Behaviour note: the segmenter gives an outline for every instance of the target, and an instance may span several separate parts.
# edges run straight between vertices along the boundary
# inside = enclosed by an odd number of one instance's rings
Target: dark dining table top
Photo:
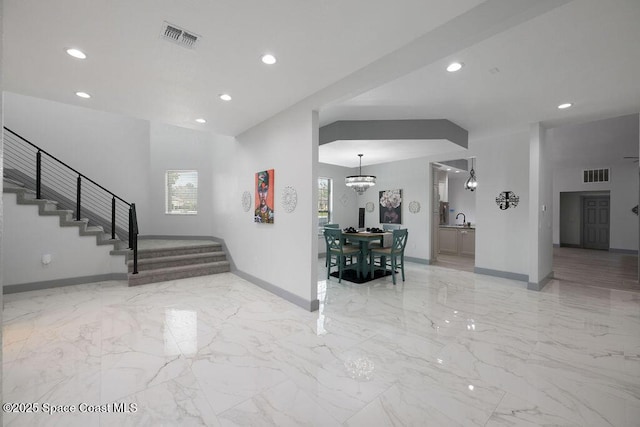
[[[353,240],[362,239],[360,240],[379,239],[386,235],[390,235],[393,233],[389,232],[374,233],[372,232],[363,231],[361,232],[351,233],[343,232],[342,235],[350,238]]]

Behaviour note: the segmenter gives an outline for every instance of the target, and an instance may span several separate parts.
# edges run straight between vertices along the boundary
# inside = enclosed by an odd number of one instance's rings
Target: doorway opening
[[[433,209],[431,227],[431,242],[432,264],[453,269],[473,272],[475,265],[475,192],[465,189],[465,183],[469,177],[470,165],[470,159],[459,159],[447,161],[431,163],[432,179],[432,191]]]
[[[560,192],[560,247],[567,247],[588,249],[609,250],[610,234],[610,191],[602,191],[598,192]]]
[[[598,192],[560,192],[559,225],[560,236],[559,247],[554,248],[553,267],[554,275],[556,279],[593,286],[615,289],[640,290],[637,279],[638,257],[632,250],[627,252],[611,250],[610,241],[611,211],[609,190]]]

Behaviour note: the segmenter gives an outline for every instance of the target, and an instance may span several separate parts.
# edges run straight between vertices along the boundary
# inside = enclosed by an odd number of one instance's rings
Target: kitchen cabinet
[[[458,232],[455,228],[451,228],[439,227],[439,253],[448,254],[458,254]]]
[[[475,229],[460,229],[459,232],[459,254],[469,256],[475,256]]]
[[[438,253],[456,255],[471,256],[475,256],[475,229],[471,228],[449,226],[439,227],[439,244]]]

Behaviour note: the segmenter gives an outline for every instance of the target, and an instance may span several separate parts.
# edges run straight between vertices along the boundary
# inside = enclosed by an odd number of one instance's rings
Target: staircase
[[[4,127],[4,153],[3,184],[4,192],[17,194],[17,204],[38,205],[39,215],[59,216],[61,227],[78,226],[80,236],[95,235],[97,245],[112,245],[111,255],[127,257],[129,286],[213,274],[230,271],[230,265],[220,243],[209,241],[163,241],[160,247],[153,239],[141,240],[142,246],[138,245],[138,227],[135,204],[126,201],[11,130]]]
[[[112,245],[114,249],[109,252],[112,255],[120,256],[129,254],[130,250],[126,248],[128,244],[118,239],[111,239],[110,235],[105,233],[103,227],[99,226],[89,225],[89,221],[86,217],[79,220],[73,219],[73,210],[58,209],[58,202],[44,199],[37,199],[35,192],[25,187],[22,183],[7,178],[3,178],[3,189],[4,193],[15,193],[17,196],[17,203],[21,205],[33,205],[38,206],[39,215],[44,216],[57,216],[60,218],[59,223],[61,227],[78,227],[79,235],[84,236],[92,235],[96,237],[96,245]]]
[[[44,199],[37,199],[34,191],[28,189],[21,183],[5,177],[3,181],[4,193],[17,193],[17,203],[21,205],[31,205],[38,206],[39,215],[46,216],[59,216],[61,227],[78,227],[79,235],[84,236],[92,235],[96,237],[96,245],[112,245],[111,256],[126,256],[128,268],[128,282],[130,287],[145,284],[221,273],[230,271],[230,264],[220,243],[211,241],[171,241],[150,239],[146,240],[139,240],[138,257],[138,273],[133,275],[133,265],[132,252],[128,247],[128,242],[124,242],[118,239],[111,239],[110,234],[105,233],[102,226],[90,225],[90,221],[86,217],[78,221],[73,219],[74,211],[58,208],[58,202]]]
[[[133,268],[133,260],[128,261],[129,275],[129,286],[133,286],[155,282],[167,281],[177,279],[221,273],[230,271],[230,264],[220,243],[209,241],[171,241],[150,239],[146,240],[140,239],[138,250],[138,274],[132,274]]]

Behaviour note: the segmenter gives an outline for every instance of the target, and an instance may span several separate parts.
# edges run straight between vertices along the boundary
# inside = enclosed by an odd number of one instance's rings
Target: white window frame
[[[197,215],[198,211],[198,170],[167,170],[165,173],[165,215]],[[169,176],[172,173],[185,174],[184,178],[190,182],[195,182],[195,209],[170,209],[169,207],[171,194],[170,193]],[[194,174],[196,177],[188,177],[189,174]],[[171,199],[172,203],[175,195]]]
[[[318,226],[318,230],[319,234],[323,234],[324,224],[332,222],[333,216],[333,179],[326,177],[318,177],[318,202],[317,210]],[[328,217],[326,222],[321,223],[320,210],[320,191],[321,193],[320,185],[322,179],[328,182],[327,208]]]

